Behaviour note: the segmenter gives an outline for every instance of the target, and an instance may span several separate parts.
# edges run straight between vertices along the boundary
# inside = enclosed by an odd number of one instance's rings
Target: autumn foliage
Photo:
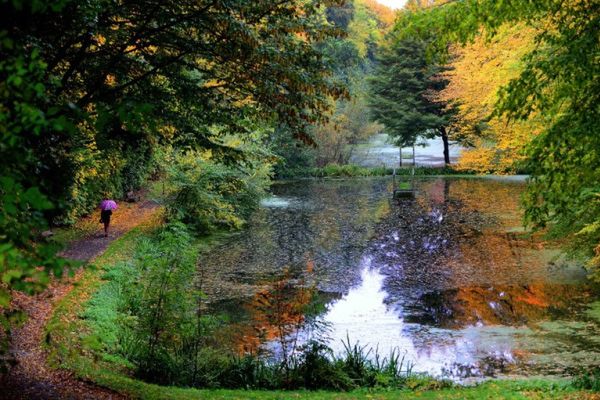
[[[458,117],[453,125],[453,138],[466,147],[456,167],[460,170],[482,173],[513,173],[519,171],[519,167],[526,157],[524,149],[540,131],[542,124],[540,118],[535,116],[526,121],[512,120],[505,116],[493,115],[494,107],[498,100],[499,89],[518,76],[523,67],[521,58],[534,48],[534,29],[521,24],[514,26],[502,26],[494,38],[488,39],[484,36],[478,36],[475,40],[464,47],[454,46],[449,70],[446,75],[450,83],[440,96],[443,100],[458,102]]]

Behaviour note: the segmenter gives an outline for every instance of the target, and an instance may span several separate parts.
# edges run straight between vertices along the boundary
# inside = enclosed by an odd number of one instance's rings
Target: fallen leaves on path
[[[35,296],[29,296],[18,292],[14,294],[14,305],[23,310],[28,317],[24,325],[13,330],[11,347],[10,351],[17,363],[0,382],[0,399],[25,399],[29,400],[46,399],[125,399],[123,395],[76,378],[69,371],[50,368],[47,364],[47,355],[42,346],[44,328],[52,314],[55,304],[67,295],[82,275],[84,269],[79,269],[73,276],[53,281],[45,291]],[[139,203],[126,204],[114,214],[108,239],[103,236],[102,224],[98,224],[98,231],[72,242],[62,254],[66,258],[84,262],[89,262],[104,252],[112,241],[152,217],[158,209],[158,204],[152,201],[144,201]],[[97,218],[97,214],[93,214],[81,223],[88,225]]]

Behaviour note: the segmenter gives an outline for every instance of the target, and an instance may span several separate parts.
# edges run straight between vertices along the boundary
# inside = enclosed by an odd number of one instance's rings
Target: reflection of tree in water
[[[516,186],[491,182],[440,179],[420,183],[416,200],[401,200],[386,219],[377,228],[378,234],[371,247],[375,263],[385,277],[384,284],[388,303],[401,305],[407,322],[417,322],[444,327],[457,328],[479,323],[490,324],[517,325],[568,312],[568,305],[573,304],[573,297],[585,296],[579,287],[553,284],[548,277],[547,263],[540,257],[524,257],[541,244],[507,231],[518,218],[517,205],[520,189]]]
[[[372,179],[374,180],[306,181],[273,186],[273,194],[289,203],[287,207],[262,209],[256,212],[250,221],[247,229],[201,258],[201,271],[206,278],[202,289],[212,298],[218,299],[250,296],[262,288],[261,283],[281,273],[284,268],[288,268],[292,276],[297,279],[302,278],[306,262],[311,259],[314,263],[314,278],[318,283],[320,291],[345,292],[360,280],[359,261],[383,205],[387,205],[389,179]]]
[[[232,324],[225,327],[221,333],[229,347],[237,354],[260,354],[273,352],[286,364],[289,359],[307,339],[307,335],[316,340],[320,340],[325,337],[327,330],[318,317],[325,311],[325,305],[338,296],[317,291],[316,286],[309,283],[315,279],[305,281],[292,278],[289,271],[284,271],[281,275],[265,282],[262,289],[255,293],[253,297],[240,304],[236,302],[237,316]],[[305,275],[310,278],[313,273],[314,264],[310,261],[306,264]],[[263,345],[267,342],[271,342],[271,349],[266,349]]]
[[[496,286],[484,287],[480,286],[459,288],[442,291],[434,291],[424,294],[419,300],[422,304],[423,314],[407,317],[405,321],[431,324],[445,328],[459,328],[480,323],[491,325],[521,326],[547,319],[554,319],[564,317],[571,318],[582,305],[574,300],[578,297],[582,299],[587,296],[580,286],[538,283],[539,284]]]

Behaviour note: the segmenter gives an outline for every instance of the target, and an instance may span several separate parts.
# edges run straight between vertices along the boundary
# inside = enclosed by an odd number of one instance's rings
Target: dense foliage
[[[244,151],[225,142],[227,135],[245,139],[253,134],[257,126],[284,126],[286,133],[306,142],[312,142],[309,127],[325,119],[332,100],[347,93],[333,74],[330,62],[318,44],[343,33],[324,18],[325,7],[342,1],[134,1],[130,2],[57,0],[49,1],[0,1],[0,198],[2,209],[0,223],[1,325],[6,328],[11,289],[35,291],[43,287],[51,270],[58,274],[62,264],[56,257],[56,249],[39,237],[49,224],[68,224],[92,210],[103,195],[121,198],[163,168],[168,161],[162,157],[167,146],[186,151],[211,151],[211,162],[228,172],[218,176],[236,188],[218,191],[221,196],[236,190],[241,178],[233,165],[242,163],[245,177],[257,162],[246,162]]]
[[[184,153],[178,153],[174,155],[167,170],[167,178],[170,185],[169,200],[167,204],[167,217],[172,220],[181,221],[192,227],[200,234],[207,234],[219,229],[231,228],[235,229],[241,228],[246,219],[257,206],[269,185],[271,165],[264,154],[253,155],[247,152],[245,162],[235,166],[231,166],[216,162],[210,158],[210,153],[204,153],[189,151]]]
[[[590,266],[597,272],[600,265],[600,140],[597,131],[600,109],[600,66],[598,59],[600,52],[600,3],[590,0],[542,0],[533,2],[513,1],[464,0],[429,9],[406,13],[399,20],[394,30],[403,37],[437,37],[430,47],[430,53],[445,53],[452,42],[465,43],[480,34],[483,26],[487,35],[493,37],[504,24],[524,22],[536,29],[535,48],[524,56],[522,72],[501,90],[495,113],[515,120],[527,120],[533,117],[544,118],[545,127],[527,148],[527,169],[532,173],[525,202],[527,221],[538,227],[548,226],[559,235],[570,235],[576,248],[591,259]]]
[[[439,98],[439,94],[448,84],[448,80],[441,75],[445,68],[436,60],[426,57],[426,42],[420,39],[404,38],[396,39],[392,37],[388,46],[380,54],[374,76],[371,80],[371,106],[374,118],[385,126],[388,133],[399,147],[415,146],[420,139],[441,136],[444,143],[444,157],[446,165],[450,163],[448,144],[448,129],[454,115],[454,110],[452,106]]]
[[[310,131],[316,147],[310,149],[295,141],[290,141],[284,127],[279,128],[274,143],[274,151],[282,158],[276,169],[277,176],[287,176],[299,171],[314,167],[324,167],[330,164],[343,165],[349,163],[354,145],[365,140],[382,129],[381,125],[372,121],[367,100],[367,88],[364,80],[373,68],[374,54],[384,34],[391,26],[394,14],[389,8],[382,6],[371,0],[353,0],[336,7],[328,7],[326,16],[329,23],[346,33],[346,37],[330,39],[321,45],[322,51],[330,61],[336,78],[345,84],[351,98],[330,99],[331,110],[326,123],[313,126]]]
[[[457,168],[480,173],[506,173],[525,172],[523,161],[527,158],[524,149],[541,130],[543,126],[543,120],[534,114],[527,120],[513,120],[504,115],[491,115],[498,100],[498,91],[511,80],[517,77],[523,67],[522,57],[534,48],[534,29],[522,23],[514,26],[501,26],[492,40],[480,36],[464,47],[453,46],[449,72],[444,73],[449,81],[447,88],[439,94],[443,100],[457,102],[457,115],[452,124],[453,138],[466,148],[461,153]]]

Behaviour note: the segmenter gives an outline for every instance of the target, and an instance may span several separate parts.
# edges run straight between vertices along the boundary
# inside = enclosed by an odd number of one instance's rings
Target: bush
[[[212,161],[206,156],[196,152],[175,155],[173,165],[167,170],[169,183],[172,187],[171,198],[167,207],[167,215],[170,220],[178,220],[193,227],[198,233],[205,234],[220,228],[230,228],[237,229],[241,227],[245,220],[258,205],[270,182],[270,165],[251,165],[236,168]]]
[[[130,289],[124,292],[127,301],[126,312],[133,317],[130,324],[128,358],[136,367],[138,376],[158,383],[171,383],[180,371],[182,361],[177,358],[177,351],[198,330],[197,323],[198,294],[195,285],[197,251],[192,243],[192,238],[183,224],[177,223],[167,225],[155,240],[147,240],[141,243],[134,265],[138,278],[132,282],[123,282],[130,285]]]
[[[355,383],[343,368],[344,364],[343,361],[336,361],[330,348],[321,343],[312,341],[305,345],[299,357],[297,367],[295,368],[296,382],[294,386],[301,387],[311,390],[321,389],[344,390],[349,390],[355,387]]]

